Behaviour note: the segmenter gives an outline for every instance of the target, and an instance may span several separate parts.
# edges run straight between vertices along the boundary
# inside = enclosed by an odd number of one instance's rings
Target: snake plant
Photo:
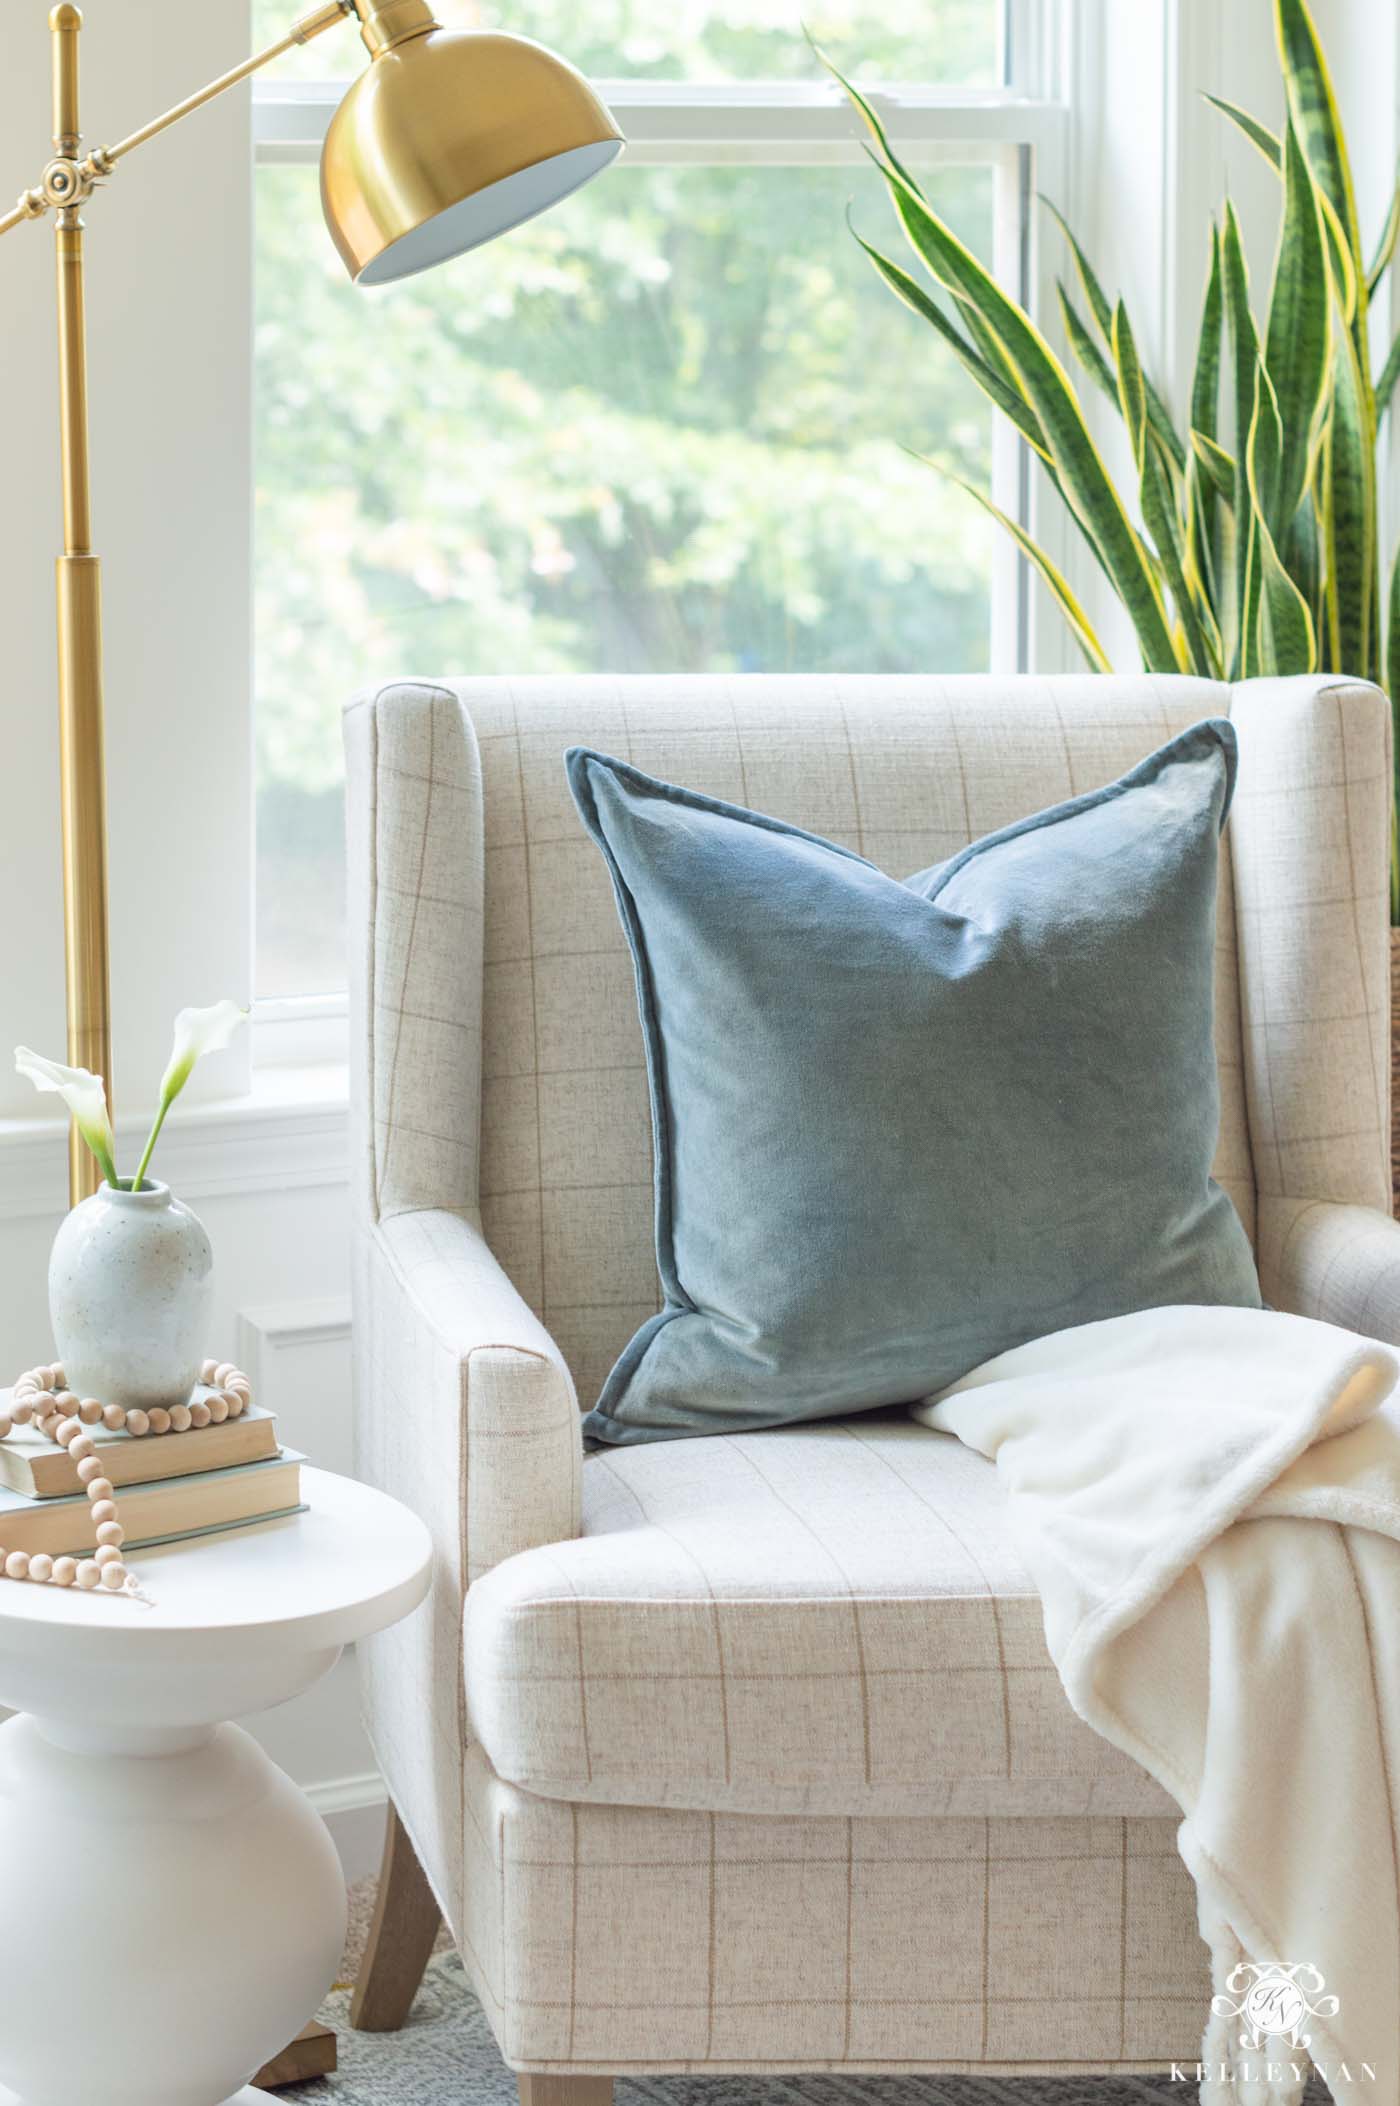
[[[1078,240],[1052,206],[1074,273],[1057,285],[1062,326],[1080,379],[1073,379],[1039,327],[949,228],[892,145],[870,101],[827,62],[869,129],[870,150],[922,272],[911,272],[851,229],[885,284],[938,335],[1031,448],[1132,622],[1145,669],[1227,679],[1328,670],[1373,680],[1400,694],[1400,554],[1392,564],[1383,608],[1378,524],[1377,433],[1400,376],[1400,337],[1377,370],[1370,338],[1371,306],[1400,236],[1400,185],[1396,188],[1375,254],[1363,257],[1347,144],[1326,61],[1306,0],[1273,0],[1287,106],[1281,135],[1230,103],[1207,97],[1270,163],[1283,186],[1281,227],[1265,316],[1256,321],[1238,218],[1228,198],[1213,230],[1194,370],[1184,427],[1146,373],[1124,301],[1110,300]],[[1046,585],[1092,669],[1110,671],[1108,656],[1068,579],[1029,533],[970,483],[961,485],[1002,523]],[[1083,410],[1086,387],[1106,397],[1126,428],[1137,488],[1122,489],[1106,467]],[[1400,924],[1400,871],[1392,826],[1391,919]]]

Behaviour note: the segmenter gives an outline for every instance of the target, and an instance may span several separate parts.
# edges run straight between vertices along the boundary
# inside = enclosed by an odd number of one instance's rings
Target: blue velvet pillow
[[[1219,837],[1233,789],[1237,745],[1228,721],[1206,721],[1183,733],[1118,781],[985,837],[941,865],[899,882],[854,853],[774,819],[673,786],[596,751],[571,749],[565,762],[579,812],[607,860],[634,960],[648,1059],[654,1134],[657,1254],[665,1307],[631,1339],[585,1423],[585,1434],[613,1444],[765,1427],[909,1401],[938,1390],[994,1354],[1058,1329],[1164,1304],[1261,1305],[1252,1252],[1238,1217],[1209,1174],[1219,1124],[1211,994]]]

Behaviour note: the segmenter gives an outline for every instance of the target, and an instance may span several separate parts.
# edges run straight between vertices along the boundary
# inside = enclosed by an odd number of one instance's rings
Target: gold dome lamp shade
[[[530,39],[502,33],[445,30],[423,0],[357,0],[371,63],[350,87],[331,120],[321,158],[321,196],[328,229],[352,278],[360,285],[382,285],[414,274],[482,244],[543,211],[586,183],[619,155],[624,141],[605,105],[575,68]]]

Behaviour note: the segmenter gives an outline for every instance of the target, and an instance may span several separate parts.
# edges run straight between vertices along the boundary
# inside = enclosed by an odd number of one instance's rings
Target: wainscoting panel
[[[282,1444],[301,1450],[314,1465],[349,1474],[353,1467],[350,1405],[350,1311],[348,1297],[335,1295],[255,1304],[236,1312],[234,1357],[250,1378],[257,1400],[277,1414]],[[301,1782],[333,1831],[350,1879],[376,1869],[382,1839],[384,1791],[360,1722],[356,1666],[352,1647],[323,1682],[278,1710],[244,1721],[275,1761]]]

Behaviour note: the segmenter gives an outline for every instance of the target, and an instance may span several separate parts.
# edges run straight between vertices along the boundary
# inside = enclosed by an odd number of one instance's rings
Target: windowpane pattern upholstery
[[[466,1769],[466,1917],[462,1948],[505,2057],[516,2067],[605,2070],[937,2069],[1152,2068],[1195,2058],[1210,1991],[1206,1952],[1195,1931],[1195,1890],[1174,1848],[1175,1820],[1090,1818],[806,1819],[642,1810],[535,1800],[497,1778],[477,1749]]]
[[[629,961],[602,864],[572,815],[560,756],[574,742],[830,836],[902,875],[1029,811],[1111,780],[1191,721],[1229,713],[1240,736],[1240,779],[1226,840],[1217,959],[1221,1179],[1256,1244],[1267,1299],[1400,1341],[1400,1229],[1388,1222],[1387,821],[1390,711],[1377,690],[1316,679],[1217,686],[1174,679],[753,679],[408,682],[361,698],[347,712],[356,1146],[355,1369],[360,1470],[423,1514],[436,1546],[431,1604],[363,1648],[367,1719],[386,1778],[512,2064],[532,2068],[1131,2067],[1193,2056],[1208,1988],[1190,1888],[1154,1787],[1068,1715],[982,1459],[887,1420],[581,1458],[579,1421],[617,1350],[656,1306],[645,1073]],[[848,1471],[853,1515],[895,1465],[907,1473],[860,1541],[832,1488]],[[780,1665],[795,1669],[796,1728],[780,1693],[746,1702]],[[715,1492],[725,1470],[736,1478],[732,1515]]]
[[[897,1414],[873,1413],[842,1422],[596,1452],[583,1462],[583,1536],[511,1558],[472,1588],[466,1611],[468,1712],[494,1769],[512,1784],[554,1798],[767,1813],[1172,1813],[1173,1803],[1141,1770],[1071,1713],[1046,1647],[1039,1600],[1008,1536],[1001,1484],[982,1456]]]

